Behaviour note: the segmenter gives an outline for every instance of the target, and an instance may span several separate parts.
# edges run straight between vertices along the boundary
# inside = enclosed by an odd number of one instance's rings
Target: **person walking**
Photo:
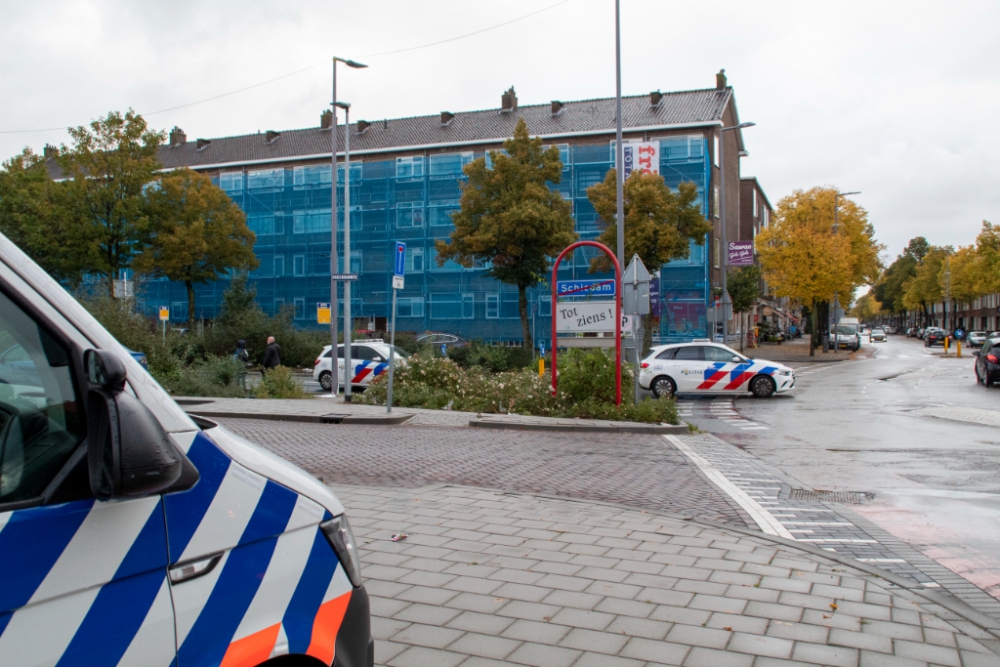
[[[267,346],[265,350],[263,362],[263,368],[266,370],[270,370],[280,365],[281,365],[280,356],[280,348],[275,341],[275,338],[272,336],[267,338]]]
[[[247,370],[250,365],[250,360],[245,341],[241,339],[237,341],[237,347],[234,355],[234,359],[238,365],[238,384],[246,392],[246,376]]]

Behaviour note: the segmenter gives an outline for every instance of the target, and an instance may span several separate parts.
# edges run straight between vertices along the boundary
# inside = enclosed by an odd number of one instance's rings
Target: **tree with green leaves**
[[[758,301],[761,273],[757,264],[744,267],[731,268],[728,273],[727,287],[732,301],[732,312],[742,315],[750,311]],[[743,337],[741,337],[739,350],[743,351]]]
[[[195,285],[208,283],[219,279],[231,269],[252,270],[260,264],[253,252],[255,234],[247,227],[244,213],[209,177],[187,169],[179,169],[163,176],[148,187],[146,209],[148,220],[144,251],[133,259],[133,268],[139,273],[167,278],[185,284],[188,300],[188,324],[193,325],[195,317]]]
[[[1000,225],[996,225],[984,220],[979,234],[976,240],[976,253],[981,259],[983,288],[986,294],[1000,292]]]
[[[662,176],[634,171],[624,183],[624,225],[625,247],[624,257],[630,258],[637,253],[644,264],[651,273],[673,260],[688,257],[692,240],[701,246],[712,227],[701,213],[696,185],[689,182],[681,183],[677,194],[667,187]],[[616,169],[611,169],[607,173],[604,181],[588,188],[587,195],[603,225],[598,241],[617,254],[617,206]],[[611,260],[602,252],[591,261],[590,272],[606,272],[612,270]],[[644,349],[648,350],[652,340],[652,316],[647,314],[644,318]]]
[[[942,283],[942,277],[947,257],[953,254],[954,250],[951,246],[945,247],[929,246],[914,274],[905,284],[903,302],[906,308],[910,310],[919,310],[923,313],[924,325],[928,325],[929,312],[928,305],[944,300],[944,287]]]
[[[518,304],[525,346],[529,349],[533,347],[527,303],[527,289],[547,279],[551,259],[578,238],[574,230],[571,204],[548,185],[561,182],[562,164],[557,147],[544,148],[540,138],[530,138],[526,122],[522,119],[517,122],[513,137],[504,141],[504,151],[490,151],[490,166],[485,158],[477,159],[463,167],[468,181],[463,184],[459,210],[451,216],[455,227],[449,242],[442,240],[436,242],[438,266],[451,259],[470,269],[477,261],[491,264],[486,273],[504,283],[516,285],[519,293]]]
[[[3,163],[0,173],[0,231],[19,247],[52,276],[74,287],[80,283],[87,268],[88,246],[80,236],[78,227],[65,223],[66,195],[66,184],[52,181],[42,158],[29,149],[25,149],[22,153]]]
[[[88,253],[87,264],[89,272],[102,276],[106,282],[109,295],[113,295],[113,282],[123,270],[130,267],[135,254],[143,249],[142,242],[148,223],[144,190],[161,167],[157,159],[157,151],[164,138],[164,133],[151,130],[141,116],[130,109],[127,113],[109,112],[107,116],[93,121],[89,125],[68,129],[73,142],[72,147],[62,146],[57,161],[66,176],[67,202],[65,223],[78,227],[73,236],[81,238]]]

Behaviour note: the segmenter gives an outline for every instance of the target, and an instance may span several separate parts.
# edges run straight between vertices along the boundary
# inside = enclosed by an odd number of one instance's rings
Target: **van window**
[[[39,497],[68,459],[85,434],[81,406],[73,384],[70,354],[16,304],[0,291],[0,503],[22,501]]]

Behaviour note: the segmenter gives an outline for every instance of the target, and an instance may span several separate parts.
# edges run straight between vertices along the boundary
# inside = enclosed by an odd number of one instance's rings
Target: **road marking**
[[[663,437],[692,460],[704,474],[744,509],[765,533],[779,536],[789,539],[794,539],[791,533],[778,521],[759,503],[734,484],[715,467],[676,436],[664,435]]]

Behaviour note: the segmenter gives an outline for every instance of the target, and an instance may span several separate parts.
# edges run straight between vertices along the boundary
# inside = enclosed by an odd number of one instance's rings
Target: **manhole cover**
[[[861,492],[814,490],[796,489],[792,489],[788,497],[793,500],[816,501],[826,502],[840,504],[863,504],[869,502],[875,498],[875,493],[871,492]]]

